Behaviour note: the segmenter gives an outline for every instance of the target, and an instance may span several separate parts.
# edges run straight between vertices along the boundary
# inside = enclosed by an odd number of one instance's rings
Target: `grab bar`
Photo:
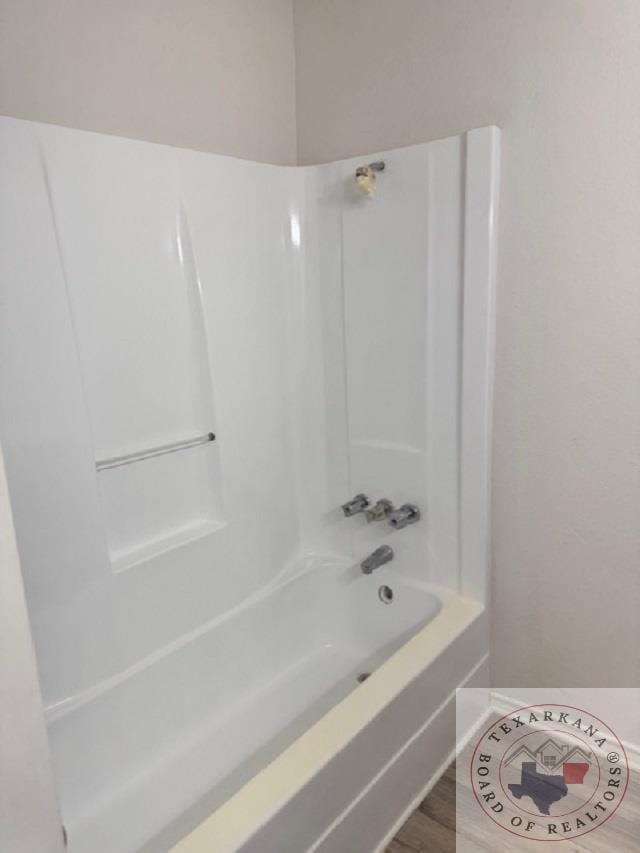
[[[210,432],[205,435],[188,440],[180,441],[120,456],[108,458],[103,460],[96,461],[96,470],[101,471],[126,465],[151,458],[160,456],[206,444],[215,440],[215,434]]]

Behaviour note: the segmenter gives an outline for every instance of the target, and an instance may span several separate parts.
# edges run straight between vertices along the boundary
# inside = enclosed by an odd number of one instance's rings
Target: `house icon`
[[[534,753],[537,762],[547,769],[551,769],[555,767],[564,760],[565,756],[569,750],[569,746],[557,743],[549,737]]]
[[[506,758],[505,764],[521,767],[523,762],[534,762],[540,771],[550,774],[559,772],[563,773],[563,765],[573,763],[591,765],[592,759],[592,754],[578,746],[572,746],[556,742],[556,741],[548,737],[538,748],[532,749],[525,745],[520,746]]]

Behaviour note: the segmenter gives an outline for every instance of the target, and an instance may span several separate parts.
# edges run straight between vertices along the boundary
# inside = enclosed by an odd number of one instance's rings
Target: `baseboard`
[[[509,714],[516,708],[526,706],[530,703],[521,700],[496,691],[491,691],[490,698],[491,710],[501,716]],[[624,740],[620,740],[626,752],[630,768],[635,771],[640,771],[640,745]],[[531,725],[535,727],[535,722]]]
[[[640,772],[640,745],[632,743],[628,741],[622,741],[623,746],[627,755],[630,768],[636,772]]]

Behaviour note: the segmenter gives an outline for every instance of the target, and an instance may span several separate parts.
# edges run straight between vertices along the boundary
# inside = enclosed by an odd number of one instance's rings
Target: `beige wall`
[[[295,128],[292,0],[0,0],[0,114],[31,119],[277,163],[295,163]]]
[[[640,2],[629,0],[295,0],[299,161],[309,163],[417,142],[492,123],[503,127],[503,177],[498,302],[494,485],[493,681],[502,685],[640,685],[640,127]]]

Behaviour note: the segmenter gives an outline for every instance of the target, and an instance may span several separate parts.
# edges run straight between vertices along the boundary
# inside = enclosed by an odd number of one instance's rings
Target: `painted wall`
[[[638,215],[640,117],[634,107],[640,75],[640,8],[636,0],[619,0],[614,4],[589,0],[406,0],[296,0],[295,11],[299,162],[310,163],[445,136],[477,125],[498,124],[504,129],[498,290],[493,519],[493,682],[508,685],[624,686],[640,684],[640,381],[640,313]]]
[[[1,0],[0,5],[0,114],[278,163],[295,162],[294,72],[291,0],[192,0],[148,2],[144,0]]]

